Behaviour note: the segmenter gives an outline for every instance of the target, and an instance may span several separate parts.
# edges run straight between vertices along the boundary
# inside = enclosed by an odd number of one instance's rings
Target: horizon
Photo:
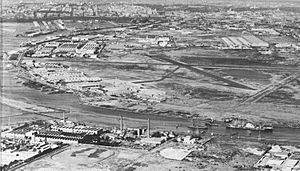
[[[300,7],[300,1],[296,0],[290,0],[286,1],[278,0],[229,0],[200,0],[202,1],[194,0],[185,0],[181,1],[177,0],[150,0],[152,1],[144,0],[121,0],[123,1],[115,0],[100,0],[102,1],[94,0],[76,0],[72,2],[78,3],[85,2],[99,3],[97,4],[104,3],[123,3],[144,4],[148,4],[169,5],[177,5],[181,4],[192,5],[198,4],[211,5],[232,6],[236,5],[239,6],[253,6],[264,7],[268,6],[271,7],[275,6],[296,7]],[[40,0],[25,0],[17,1],[3,0],[1,5],[8,5],[21,3],[50,3],[48,2],[50,1]],[[52,1],[49,2],[55,3],[66,3],[71,1],[61,0],[52,0]]]

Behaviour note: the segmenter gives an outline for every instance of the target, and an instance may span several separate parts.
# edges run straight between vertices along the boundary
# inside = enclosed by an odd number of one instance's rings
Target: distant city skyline
[[[2,0],[2,5],[17,4],[21,2],[28,3],[39,3],[43,2],[48,3],[52,2],[53,3],[62,3],[71,2],[78,3],[83,2],[104,3],[133,3],[154,4],[205,4],[221,5],[230,6],[235,5],[238,6],[248,6],[269,7],[283,6],[288,7],[300,7],[300,1],[298,0],[289,0],[285,1],[281,0],[181,0],[149,0],[97,0],[75,0],[71,1],[63,0],[53,0],[49,1],[43,0],[22,0],[18,1]]]

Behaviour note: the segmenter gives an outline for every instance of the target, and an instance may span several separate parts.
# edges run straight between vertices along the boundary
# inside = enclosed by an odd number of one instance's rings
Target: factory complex
[[[96,58],[97,56],[98,51],[102,49],[102,43],[97,42],[93,41],[88,41],[84,43],[79,43],[76,41],[72,42],[49,42],[38,46],[36,49],[34,53],[30,54],[33,58],[57,57],[68,56],[73,56],[77,55],[80,57],[87,57]]]
[[[275,171],[278,170],[285,170],[296,171],[300,169],[300,161],[299,159],[300,155],[300,151],[299,149],[292,146],[283,146],[275,145],[270,148],[270,150],[266,152],[263,156],[255,165],[255,167],[260,168],[270,168]]]
[[[266,42],[252,35],[244,35],[240,37],[224,37],[221,39],[225,42],[229,49],[249,49],[256,48],[263,49],[269,47],[269,44]]]
[[[130,150],[129,154],[136,153],[142,153],[145,155],[151,155],[155,154],[162,160],[178,161],[187,164],[201,161],[204,159],[216,159],[224,161],[229,159],[221,157],[222,153],[212,151],[218,148],[214,142],[217,137],[213,135],[197,134],[193,132],[176,135],[173,131],[158,131],[151,128],[151,122],[148,118],[147,126],[139,127],[124,126],[125,124],[122,115],[119,119],[119,127],[102,127],[88,126],[83,123],[75,122],[68,120],[64,117],[60,120],[38,120],[30,122],[5,130],[1,132],[1,154],[5,159],[1,161],[1,169],[14,169],[29,164],[37,159],[51,154],[55,156],[59,153],[64,152],[67,148],[90,147],[85,149],[87,151],[96,148],[100,148],[94,145],[101,145],[102,151],[111,150]],[[234,150],[239,152],[238,156],[254,155],[256,160],[250,159],[256,162],[253,166],[242,166],[254,169],[269,169],[273,171],[284,171],[286,170],[295,171],[299,170],[300,153],[300,149],[294,146],[286,145],[269,145],[261,147],[245,147],[244,143],[240,142],[241,144]],[[91,155],[94,153],[89,153],[89,157],[97,159],[97,155]],[[230,157],[234,155],[229,152],[223,151]],[[76,157],[76,153],[71,153],[70,157]],[[227,143],[233,143],[231,138]],[[238,159],[237,162],[243,162]],[[115,156],[113,153],[109,155]]]
[[[144,86],[138,83],[133,83],[128,81],[124,81],[116,79],[104,79],[97,77],[89,77],[87,74],[63,64],[59,63],[42,63],[34,61],[28,61],[21,65],[22,70],[21,75],[25,78],[29,80],[34,80],[42,85],[51,87],[63,92],[69,92],[74,93],[80,95],[81,99],[85,102],[85,97],[97,99],[97,102],[92,105],[103,106],[121,107],[123,102],[130,103],[159,103],[167,98],[166,92]]]
[[[123,147],[131,149],[148,150],[148,151],[177,136],[172,132],[162,131],[163,132],[155,131],[150,132],[150,118],[148,121],[148,127],[125,127],[122,116],[120,119],[120,127],[105,128],[86,126],[85,124],[73,122],[64,118],[61,120],[39,120],[27,123],[1,131],[1,154],[4,160],[1,160],[1,169],[13,169],[33,161],[37,158],[47,155],[70,145],[83,144],[92,144],[113,147]]]

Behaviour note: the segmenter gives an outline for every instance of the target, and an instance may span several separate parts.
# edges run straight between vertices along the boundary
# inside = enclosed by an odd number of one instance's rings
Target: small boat
[[[188,129],[195,130],[204,130],[208,129],[208,125],[204,122],[202,122],[200,123],[195,124],[194,122],[191,126],[188,126]]]
[[[204,125],[202,126],[188,126],[189,129],[204,129],[202,130],[207,129],[208,129],[208,126]]]
[[[273,126],[271,125],[263,125],[262,128],[266,131],[270,130],[271,132],[273,130]]]

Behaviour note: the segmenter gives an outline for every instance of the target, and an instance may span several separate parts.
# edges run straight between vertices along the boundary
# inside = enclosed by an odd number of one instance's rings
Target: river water
[[[3,52],[4,51],[8,52],[17,49],[15,48],[20,48],[20,43],[26,41],[30,40],[29,38],[21,37],[16,37],[16,35],[28,29],[34,25],[31,23],[1,23],[2,27],[3,48]]]

